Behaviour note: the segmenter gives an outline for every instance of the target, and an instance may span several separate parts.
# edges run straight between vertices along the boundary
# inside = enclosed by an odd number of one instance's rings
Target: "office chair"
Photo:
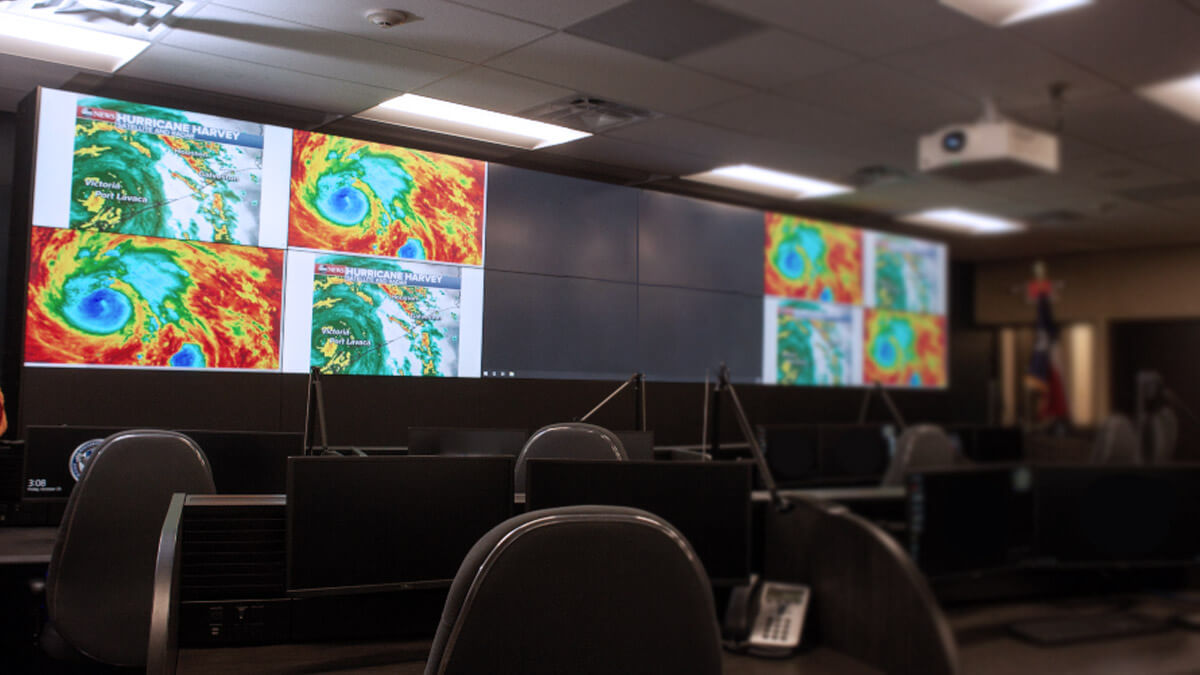
[[[940,426],[927,424],[921,424],[906,428],[897,439],[895,450],[881,484],[885,486],[898,486],[903,485],[905,474],[921,469],[950,466],[959,463],[961,456],[952,439]]]
[[[517,457],[515,467],[515,489],[519,492],[525,492],[526,460],[544,458],[579,459],[610,459],[620,461],[628,460],[628,456],[619,438],[611,431],[589,423],[570,422],[547,425],[537,430],[525,443]]]
[[[1142,464],[1142,457],[1139,439],[1133,424],[1128,417],[1118,413],[1110,415],[1099,427],[1094,441],[1092,454],[1088,463],[1095,464]]]
[[[711,587],[707,575],[688,543],[672,525],[648,512],[631,508],[589,505],[531,511],[503,522],[482,537],[466,556],[451,587],[425,670],[425,675],[475,675],[479,673],[520,673],[531,675],[638,673],[716,675],[721,672],[720,639]]]
[[[67,503],[49,566],[46,584],[47,623],[40,640],[44,650],[55,658],[78,661],[86,658],[113,666],[142,667],[146,665],[156,553],[166,511],[174,493],[213,494],[215,490],[206,456],[193,441],[180,433],[152,430],[130,430],[111,435],[96,449]]]
[[[1178,417],[1170,407],[1165,406],[1148,415],[1146,434],[1146,459],[1148,463],[1157,465],[1168,464],[1173,461],[1177,446],[1178,436]]]

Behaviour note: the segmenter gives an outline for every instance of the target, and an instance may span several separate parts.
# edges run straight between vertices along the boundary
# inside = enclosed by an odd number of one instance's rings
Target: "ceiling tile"
[[[1059,175],[1038,175],[1019,178],[982,182],[973,185],[974,189],[980,192],[1001,196],[1023,205],[1023,215],[1059,210],[1073,211],[1088,215],[1098,212],[1105,203],[1111,202],[1114,198],[1102,191],[1080,186]]]
[[[1072,183],[1099,190],[1116,191],[1172,182],[1180,180],[1179,175],[1126,155],[1105,150],[1071,137],[1063,137],[1061,141],[1061,175]]]
[[[480,62],[548,34],[548,29],[492,13],[439,0],[405,0],[400,8],[417,16],[421,20],[389,28],[376,27],[365,19],[366,14],[380,7],[378,0],[350,0],[297,2],[293,0],[255,0],[251,2],[224,2],[220,4],[237,9],[251,9],[256,13],[295,23],[299,23],[417,50],[472,62]]]
[[[515,114],[536,106],[570,95],[574,91],[485,67],[477,66],[454,74],[415,91],[422,95],[509,114]]]
[[[878,56],[917,46],[936,42],[967,33],[980,33],[983,27],[958,13],[939,6],[931,0],[923,2],[905,2],[897,0],[728,0],[712,0],[712,4],[803,35],[847,51],[866,56]]]
[[[639,169],[648,173],[665,176],[674,176],[700,172],[710,168],[710,159],[680,151],[665,150],[661,147],[651,146],[600,136],[594,136],[573,142],[547,148],[540,152],[583,159],[591,161]]]
[[[465,67],[462,62],[413,50],[374,42],[344,34],[281,21],[257,14],[211,5],[182,21],[160,41],[165,45],[353,82],[400,91],[406,91],[433,81]]]
[[[980,104],[967,97],[914,76],[874,63],[862,63],[836,71],[777,88],[777,92],[804,102],[849,113],[858,117],[904,128],[917,133],[931,132],[944,125],[977,118]]]
[[[1200,176],[1200,141],[1187,143],[1174,143],[1138,148],[1131,151],[1134,156],[1151,164],[1179,174],[1191,176]]]
[[[1166,144],[1200,141],[1200,126],[1192,123],[1130,93],[1117,93],[1069,103],[1062,108],[1061,133],[1082,139],[1102,148],[1123,151]],[[1053,129],[1060,116],[1052,106],[1044,105],[1012,112],[1012,117],[1027,123]]]
[[[568,27],[565,32],[581,37],[653,58],[668,60],[677,58],[760,30],[763,26],[755,21],[689,0],[632,0],[632,1]]]
[[[861,165],[854,159],[834,153],[819,153],[798,144],[781,142],[679,118],[660,118],[621,128],[605,135],[660,148],[668,148],[709,158],[707,169],[734,164],[747,163],[782,171],[798,173],[837,182],[845,180],[853,170]]]
[[[160,81],[178,85],[339,114],[352,114],[373,106],[395,95],[394,91],[317,76],[163,45],[154,45],[120,71],[125,76]]]
[[[458,4],[468,5],[533,23],[556,28],[563,28],[623,4],[629,0],[571,0],[567,2],[560,0],[456,0]]]
[[[976,190],[961,183],[927,175],[918,175],[905,180],[868,188],[833,197],[830,201],[842,205],[899,215],[936,207],[959,207],[1004,216],[1011,216],[1020,208],[1006,198]]]
[[[819,108],[771,94],[754,94],[687,114],[688,118],[720,127],[781,141],[798,143],[813,151],[834,153],[863,148],[895,134],[897,130],[852,117],[843,113]]]
[[[814,41],[777,29],[768,29],[675,59],[676,63],[714,75],[756,87],[769,87],[795,81],[813,75],[844,67],[858,61],[858,57]]]
[[[888,65],[943,85],[977,99],[992,98],[1003,111],[1045,104],[1050,101],[1049,84],[1064,81],[1069,85],[1066,95],[1068,102],[1114,92],[1118,89],[1114,84],[1064,59],[1008,33],[990,31],[912,50],[889,57],[886,61]]]
[[[492,67],[623,103],[669,114],[682,112],[733,98],[747,92],[746,88],[674,65],[576,37],[559,33],[508,53],[486,64]]]
[[[1121,1],[1121,0],[1100,1],[1080,10],[1014,26],[1015,33],[1102,75],[1127,86],[1141,86],[1196,71],[1200,66],[1195,49],[1200,43],[1200,12],[1187,8],[1184,3],[1161,0]]]

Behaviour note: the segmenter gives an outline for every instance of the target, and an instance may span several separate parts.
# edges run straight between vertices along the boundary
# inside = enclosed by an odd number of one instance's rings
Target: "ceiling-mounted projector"
[[[1044,173],[1057,173],[1059,166],[1059,144],[1057,136],[1003,119],[996,119],[994,115],[985,115],[985,119],[972,123],[948,126],[920,138],[918,145],[918,166],[920,171],[973,181],[985,181]]]

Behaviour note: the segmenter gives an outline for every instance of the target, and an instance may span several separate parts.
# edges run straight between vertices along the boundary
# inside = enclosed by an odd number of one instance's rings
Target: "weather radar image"
[[[775,382],[781,384],[822,385],[848,385],[861,383],[862,372],[859,336],[861,332],[861,311],[853,307],[798,300],[779,300],[776,310],[777,371]]]
[[[484,204],[486,162],[311,132],[294,131],[293,144],[289,225],[290,246],[340,252],[472,265],[483,264]]]
[[[338,255],[316,257],[312,296],[311,364],[325,373],[378,375],[457,376],[458,368],[461,315],[461,269],[453,266],[412,264],[379,259]]]
[[[880,309],[937,314],[945,313],[945,250],[943,246],[911,238],[872,233],[867,237],[866,258],[869,262],[866,305]]]
[[[946,361],[946,320],[944,316],[916,314],[867,309],[865,314],[864,379],[869,383],[877,382],[885,385],[907,387],[944,387],[948,381]]]
[[[766,244],[765,249],[765,294],[771,295],[846,304],[862,304],[862,231],[856,229],[785,214],[770,212],[765,215]]]
[[[102,98],[80,98],[76,105],[70,193],[69,224],[71,228],[199,241],[252,245],[258,245],[262,186],[263,126],[224,118]]]
[[[280,364],[280,341],[283,251],[68,229],[36,227],[32,230],[26,337],[26,360],[33,363],[86,365],[256,369],[277,369]]]

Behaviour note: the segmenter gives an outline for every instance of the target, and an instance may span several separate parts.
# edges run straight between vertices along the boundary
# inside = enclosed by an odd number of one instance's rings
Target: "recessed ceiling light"
[[[1093,0],[940,0],[943,5],[955,9],[983,22],[998,26],[1005,26],[1055,13],[1074,9],[1091,4]]]
[[[903,216],[898,219],[907,223],[974,234],[999,234],[1020,231],[1026,228],[1021,222],[951,207],[931,209]]]
[[[1140,89],[1138,93],[1142,96],[1154,102],[1186,117],[1200,124],[1200,73],[1147,86]]]
[[[685,179],[791,199],[803,199],[829,196],[853,191],[850,187],[799,175],[782,172],[746,164],[721,167],[707,172],[684,176]]]
[[[15,14],[5,14],[0,21],[0,53],[58,63],[80,68],[109,72],[114,72],[149,46],[149,42],[80,27],[32,18]]]
[[[412,94],[404,94],[363,112],[358,117],[407,126],[445,134],[528,149],[537,149],[573,141],[593,134],[542,122]]]

